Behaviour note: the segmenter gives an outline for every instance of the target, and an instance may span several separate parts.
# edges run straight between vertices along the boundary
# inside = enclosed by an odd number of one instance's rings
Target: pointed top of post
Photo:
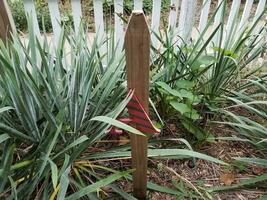
[[[130,33],[135,33],[141,30],[149,33],[149,27],[147,23],[146,18],[142,10],[133,10],[131,15],[127,26],[125,38]]]

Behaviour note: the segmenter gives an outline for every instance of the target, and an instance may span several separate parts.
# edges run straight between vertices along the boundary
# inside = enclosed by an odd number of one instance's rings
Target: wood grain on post
[[[148,26],[143,12],[138,10],[139,11],[133,11],[126,31],[125,40],[126,62],[127,77],[128,89],[134,89],[134,93],[137,97],[147,113],[149,111],[148,107],[149,101],[149,68],[150,38],[150,34]],[[146,199],[147,175],[147,137],[131,134],[131,142],[132,162],[132,166],[135,170],[133,173],[133,192],[135,197],[139,199]],[[136,126],[137,130],[139,128]]]
[[[8,5],[6,1],[7,0],[0,0],[0,39],[2,39],[5,43],[7,39],[10,38],[12,32],[15,32],[15,27],[13,19]]]

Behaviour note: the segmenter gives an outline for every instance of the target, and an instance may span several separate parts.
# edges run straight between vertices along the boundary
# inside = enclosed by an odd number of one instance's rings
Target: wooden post
[[[134,93],[137,97],[147,113],[149,111],[148,107],[149,101],[149,70],[150,38],[150,34],[148,26],[143,11],[135,10],[137,11],[133,11],[126,31],[125,40],[126,62],[127,77],[128,89],[134,89]],[[135,170],[133,173],[133,193],[136,198],[141,199],[146,199],[147,175],[147,137],[131,134],[131,142],[132,162],[132,166]],[[137,128],[138,130],[138,126],[134,125]]]
[[[10,39],[11,33],[12,33],[16,31],[16,30],[12,16],[8,5],[6,1],[7,0],[0,0],[0,39],[2,39],[5,43],[9,37]]]

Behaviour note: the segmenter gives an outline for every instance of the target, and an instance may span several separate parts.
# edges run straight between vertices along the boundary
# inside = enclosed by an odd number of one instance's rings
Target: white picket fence
[[[170,0],[170,9],[168,19],[168,27],[174,29],[185,42],[191,37],[193,27],[202,32],[208,22],[211,4],[212,0]],[[237,15],[241,16],[240,18],[237,32],[240,32],[245,29],[250,19],[256,20],[264,11],[266,4],[266,0],[260,0],[256,2],[253,0],[246,0],[245,6],[243,12],[240,11],[241,0],[233,0],[226,25],[225,29],[228,33],[232,26],[234,19]],[[125,23],[119,15],[123,16],[123,0],[109,0],[114,2],[114,17],[115,21],[114,25],[115,41],[121,46],[122,46],[124,38]],[[103,4],[103,0],[93,0],[94,10],[94,19],[95,29],[99,38],[104,37],[106,33],[104,21]],[[54,40],[57,41],[59,37],[61,28],[60,24],[61,18],[58,4],[58,0],[48,0],[49,9],[54,35]],[[161,16],[161,0],[153,0],[153,8],[151,18],[151,30],[154,32],[159,32]],[[26,13],[31,14],[33,18],[33,24],[34,30],[37,35],[40,35],[40,30],[38,26],[35,7],[34,0],[23,0]],[[82,17],[81,0],[71,0],[72,12],[73,10],[74,27],[76,31],[79,29],[80,21]],[[142,0],[134,0],[134,10],[140,10],[143,8],[143,4]],[[214,20],[214,25],[219,24],[220,22],[222,11],[222,6],[217,13]],[[253,4],[257,6],[257,10],[252,17],[252,10]],[[153,34],[151,42],[156,43],[157,39]],[[196,10],[197,4],[201,4],[202,5],[201,9]],[[222,0],[218,0],[216,5],[219,5]],[[200,18],[196,20],[196,16],[200,16]],[[199,25],[195,25],[197,21]]]

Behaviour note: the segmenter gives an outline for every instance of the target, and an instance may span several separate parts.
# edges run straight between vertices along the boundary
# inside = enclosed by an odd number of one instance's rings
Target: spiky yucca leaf
[[[70,178],[77,179],[77,177],[72,177],[75,161],[88,153],[88,148],[93,146],[95,142],[105,136],[108,125],[97,121],[91,121],[90,119],[97,116],[105,115],[112,118],[116,118],[126,105],[127,100],[123,100],[126,93],[124,75],[125,62],[122,52],[114,50],[109,52],[110,58],[107,62],[108,67],[103,68],[102,59],[98,53],[98,46],[95,41],[88,49],[86,33],[81,30],[78,36],[70,35],[63,31],[56,49],[51,48],[47,41],[38,40],[33,34],[29,34],[29,43],[23,44],[19,37],[14,35],[13,41],[6,46],[1,42],[0,49],[0,105],[1,109],[0,116],[1,120],[0,124],[1,138],[0,148],[1,154],[0,177],[0,194],[1,198],[33,199],[37,194],[41,198],[47,199],[56,194],[64,198],[66,194],[76,191],[68,187]],[[87,179],[83,178],[82,182],[89,184]],[[10,187],[15,187],[12,191],[17,191],[10,193]]]

